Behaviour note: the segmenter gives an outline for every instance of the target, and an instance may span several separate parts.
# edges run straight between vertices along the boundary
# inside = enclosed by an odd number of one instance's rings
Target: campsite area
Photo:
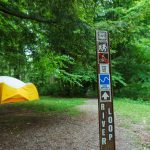
[[[27,103],[17,104],[6,106],[1,106],[0,113],[0,132],[2,133],[0,137],[0,149],[3,150],[21,150],[19,149],[28,150],[30,149],[35,150],[59,150],[57,149],[66,150],[98,150],[99,148],[98,108],[97,99],[64,99],[44,98],[40,101],[46,101],[44,102],[33,102],[29,104]],[[115,99],[115,116],[116,150],[150,150],[150,134],[149,125],[150,117],[149,115],[150,111],[150,107],[147,103],[141,102],[141,104],[131,100],[125,99],[121,102],[117,99]],[[41,105],[42,110],[35,108],[36,105]],[[133,105],[135,106],[131,111],[129,108]],[[132,118],[130,113],[135,113],[134,117]],[[55,104],[55,108],[53,108],[53,104]],[[48,105],[48,100],[51,101]],[[69,106],[65,107],[66,103]],[[130,112],[127,113],[128,108],[129,110]],[[138,111],[135,109],[138,108]],[[47,102],[47,106],[45,105]]]
[[[150,150],[150,0],[31,0],[0,0],[0,150],[104,150]]]

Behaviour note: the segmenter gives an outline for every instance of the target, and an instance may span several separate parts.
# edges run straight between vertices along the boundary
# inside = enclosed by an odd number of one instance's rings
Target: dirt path
[[[33,122],[27,121],[23,124],[18,124],[11,129],[5,131],[0,125],[0,150],[99,150],[98,133],[98,121],[97,100],[89,100],[83,105],[77,107],[81,112],[81,114],[77,116],[71,117],[64,115],[59,115],[55,116],[51,115],[42,116],[32,115],[26,114],[27,118]],[[116,144],[117,150],[147,150],[149,149],[144,149],[140,143],[140,139],[138,137],[136,132],[129,130],[131,129],[126,129],[120,126],[121,122],[121,119],[116,117],[117,118],[116,123]],[[23,130],[19,130],[20,127]]]

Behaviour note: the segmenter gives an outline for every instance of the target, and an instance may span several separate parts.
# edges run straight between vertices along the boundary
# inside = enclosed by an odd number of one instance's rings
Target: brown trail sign
[[[97,62],[98,80],[98,95],[99,111],[99,115],[100,141],[100,150],[115,150],[115,140],[114,121],[113,105],[112,88],[111,71],[110,56],[109,43],[109,39],[108,32],[106,31],[101,31],[97,30],[96,33],[96,37],[97,55]]]

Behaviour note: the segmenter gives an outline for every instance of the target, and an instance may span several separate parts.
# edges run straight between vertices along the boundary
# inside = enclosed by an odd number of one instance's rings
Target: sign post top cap
[[[98,32],[109,32],[106,30],[95,30]]]
[[[108,32],[106,31],[96,30],[96,34],[98,42],[99,40],[102,41],[100,40],[108,41]]]

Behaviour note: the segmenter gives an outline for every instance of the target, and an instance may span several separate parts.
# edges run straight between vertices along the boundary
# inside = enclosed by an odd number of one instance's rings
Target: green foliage
[[[150,4],[149,0],[103,1],[105,0],[75,0],[51,0],[45,1],[33,0],[31,4],[30,0],[24,1],[3,0],[0,3],[0,63],[1,67],[0,72],[1,75],[8,75],[16,77],[28,82],[32,82],[36,84],[41,94],[48,95],[50,94],[55,95],[71,96],[75,95],[80,96],[85,96],[91,87],[95,90],[97,85],[95,53],[95,29],[107,30],[110,34],[110,44],[112,63],[112,76],[114,91],[117,95],[127,95],[131,97],[138,98],[148,99],[150,91],[149,79],[150,73],[150,37],[150,21]],[[139,91],[137,95],[135,92]]]
[[[114,89],[115,93],[119,96],[120,94],[124,96],[135,98],[142,98],[148,100],[150,96],[149,84],[150,76],[150,54],[149,39],[150,35],[149,32],[150,28],[149,23],[149,9],[150,5],[149,1],[145,0],[139,1],[131,1],[129,5],[127,2],[115,2],[109,3],[108,7],[99,5],[97,8],[97,16],[95,20],[96,24],[96,28],[107,30],[110,32],[110,37],[111,47],[116,53],[112,53],[113,65],[112,64],[113,78],[113,83],[115,87]]]

